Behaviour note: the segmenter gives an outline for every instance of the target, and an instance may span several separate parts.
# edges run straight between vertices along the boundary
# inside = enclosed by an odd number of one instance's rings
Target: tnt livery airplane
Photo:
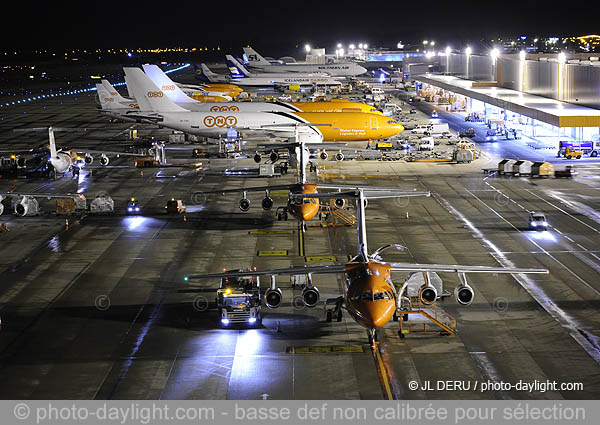
[[[168,128],[210,137],[226,136],[229,127],[239,131],[261,132],[265,134],[276,134],[282,137],[293,137],[295,128],[301,124],[301,141],[316,143],[323,141],[359,141],[372,140],[390,137],[402,131],[403,127],[392,119],[381,115],[358,112],[299,112],[293,113],[281,111],[245,112],[231,110],[221,113],[192,112],[174,103],[138,68],[124,68],[128,87],[133,93],[140,106],[140,111],[127,113],[130,118],[134,117],[141,122],[156,123]],[[316,125],[322,125],[322,130],[317,129]],[[312,127],[305,124],[315,124]]]

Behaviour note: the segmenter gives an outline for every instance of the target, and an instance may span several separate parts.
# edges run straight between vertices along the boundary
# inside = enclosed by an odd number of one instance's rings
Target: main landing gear
[[[338,297],[338,298],[326,300],[325,304],[326,314],[326,322],[332,322],[335,317],[337,322],[342,322],[342,313],[343,297]],[[335,303],[335,307],[327,309],[327,304],[332,304]]]

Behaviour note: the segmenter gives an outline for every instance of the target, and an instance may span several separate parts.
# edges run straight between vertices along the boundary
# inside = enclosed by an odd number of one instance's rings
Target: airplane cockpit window
[[[303,202],[305,204],[314,204],[316,203],[315,199],[311,198],[305,198]]]
[[[361,300],[366,301],[373,301],[373,294],[370,292],[365,292],[361,294]]]
[[[376,292],[373,297],[374,299],[374,301],[383,300],[388,300],[392,299],[388,291],[384,291],[386,292]]]

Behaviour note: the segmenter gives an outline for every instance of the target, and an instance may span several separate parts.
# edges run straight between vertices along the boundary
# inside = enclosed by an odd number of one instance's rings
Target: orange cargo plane
[[[312,281],[312,274],[331,273],[346,275],[342,296],[327,300],[325,304],[335,304],[335,309],[327,311],[327,320],[330,321],[335,313],[340,322],[343,305],[353,319],[368,330],[370,343],[375,347],[377,340],[376,330],[382,327],[391,320],[398,309],[399,295],[391,278],[391,272],[423,272],[427,277],[429,272],[454,272],[459,274],[461,282],[455,290],[456,299],[460,304],[467,305],[472,302],[474,294],[473,290],[466,281],[465,273],[548,273],[547,269],[514,268],[432,264],[390,263],[381,261],[380,253],[390,247],[406,249],[398,245],[385,245],[369,256],[367,248],[365,206],[367,199],[377,199],[410,196],[429,195],[429,193],[382,191],[370,193],[368,189],[359,189],[333,194],[337,198],[341,197],[356,201],[358,240],[358,254],[346,264],[314,266],[302,266],[277,269],[192,275],[186,276],[183,280],[198,279],[271,275],[271,284],[264,295],[266,305],[271,308],[277,308],[282,304],[283,296],[282,290],[276,286],[275,275],[305,275],[307,279],[302,294],[302,300],[307,307],[317,306],[319,299],[319,291]],[[437,298],[437,292],[426,277],[425,283],[419,292],[423,303],[434,303]],[[333,195],[311,194],[298,197],[314,197],[322,199]]]

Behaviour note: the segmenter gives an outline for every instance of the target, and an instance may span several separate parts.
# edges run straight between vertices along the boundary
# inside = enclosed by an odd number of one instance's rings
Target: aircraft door
[[[378,119],[375,117],[371,117],[370,120],[370,126],[371,130],[377,130],[378,128]]]

